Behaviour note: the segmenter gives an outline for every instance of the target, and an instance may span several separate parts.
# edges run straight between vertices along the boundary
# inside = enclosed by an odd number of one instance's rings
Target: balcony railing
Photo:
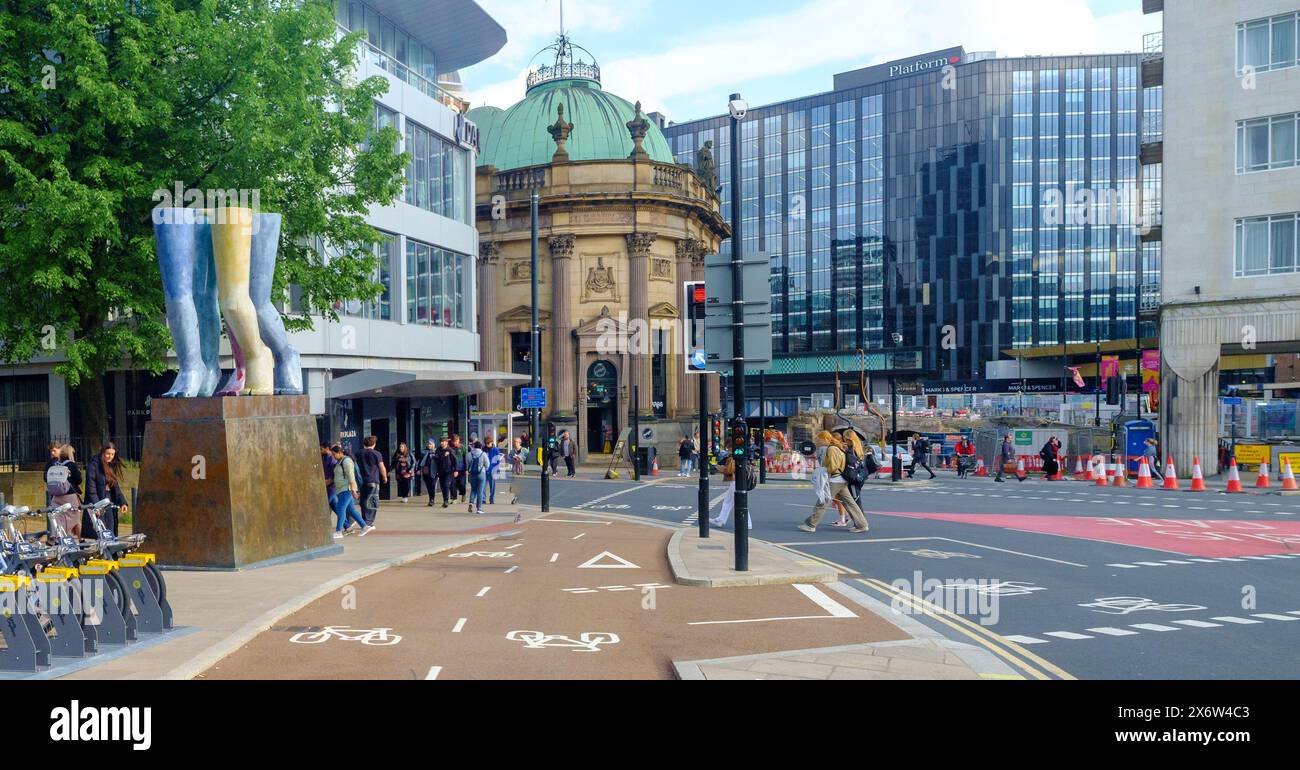
[[[443,105],[458,112],[464,112],[468,105],[461,99],[442,89],[433,81],[425,77],[373,45],[367,40],[361,39],[363,57],[370,63],[389,73]],[[344,26],[336,25],[343,35],[352,34]]]
[[[1161,304],[1162,296],[1160,284],[1157,283],[1153,284],[1143,284],[1140,288],[1140,310],[1145,313],[1151,313],[1159,311]]]
[[[1143,60],[1151,60],[1158,59],[1163,57],[1163,31],[1145,34],[1143,38]]]
[[[673,188],[679,190],[683,189],[683,169],[679,167],[656,164],[654,167],[654,184],[657,186],[663,186]]]
[[[600,83],[600,67],[594,64],[576,63],[564,63],[549,67],[542,67],[528,75],[525,85],[530,89],[536,85],[554,80],[567,79],[589,79]]]
[[[503,192],[525,190],[530,190],[546,186],[546,167],[534,167],[504,172],[497,175],[497,192]]]

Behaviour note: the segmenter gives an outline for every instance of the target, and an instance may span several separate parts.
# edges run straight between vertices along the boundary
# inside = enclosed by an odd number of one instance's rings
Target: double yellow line
[[[1076,680],[1069,673],[1017,644],[959,615],[950,612],[941,607],[875,578],[867,578],[856,581],[888,597],[891,603],[897,602],[899,606],[924,614],[966,636],[982,647],[1004,659],[1014,668],[1023,671],[1037,680]]]

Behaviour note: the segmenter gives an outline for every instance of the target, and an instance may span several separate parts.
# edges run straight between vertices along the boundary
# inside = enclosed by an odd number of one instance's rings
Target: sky
[[[564,0],[564,26],[573,41],[590,51],[602,68],[602,88],[679,122],[725,113],[728,95],[737,91],[754,106],[831,90],[834,73],[960,45],[969,52],[994,51],[1000,56],[1135,52],[1142,50],[1142,35],[1160,29],[1161,14],[1143,15],[1139,0],[775,0]],[[507,31],[508,43],[495,57],[461,72],[472,106],[508,107],[523,98],[530,63],[547,61],[534,55],[554,41],[560,25],[560,0],[476,0]]]

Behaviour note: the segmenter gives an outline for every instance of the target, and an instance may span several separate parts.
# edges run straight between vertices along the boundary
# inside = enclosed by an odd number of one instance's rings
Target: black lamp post
[[[730,447],[736,466],[734,501],[735,527],[735,569],[739,572],[748,572],[748,457],[750,452],[748,431],[744,426],[746,396],[745,390],[743,261],[743,238],[741,226],[741,139],[740,124],[747,112],[747,104],[737,92],[730,96],[728,107],[731,118],[730,132],[731,150],[731,265],[733,312],[733,388],[735,424],[741,429],[733,434],[733,443],[740,445]],[[738,433],[739,441],[734,438]]]
[[[897,437],[898,431],[897,418],[898,403],[895,382],[893,355],[891,351],[890,373],[891,418],[892,426],[890,441],[892,450],[891,465],[891,483],[901,482],[903,470],[901,458],[899,454]],[[890,335],[895,347],[902,343],[903,335],[896,332]]]

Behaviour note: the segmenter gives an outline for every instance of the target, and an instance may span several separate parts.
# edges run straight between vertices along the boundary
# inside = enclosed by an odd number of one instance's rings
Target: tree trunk
[[[86,439],[88,450],[94,452],[109,438],[107,406],[102,376],[85,377],[73,394],[80,417],[80,426],[82,437]]]

